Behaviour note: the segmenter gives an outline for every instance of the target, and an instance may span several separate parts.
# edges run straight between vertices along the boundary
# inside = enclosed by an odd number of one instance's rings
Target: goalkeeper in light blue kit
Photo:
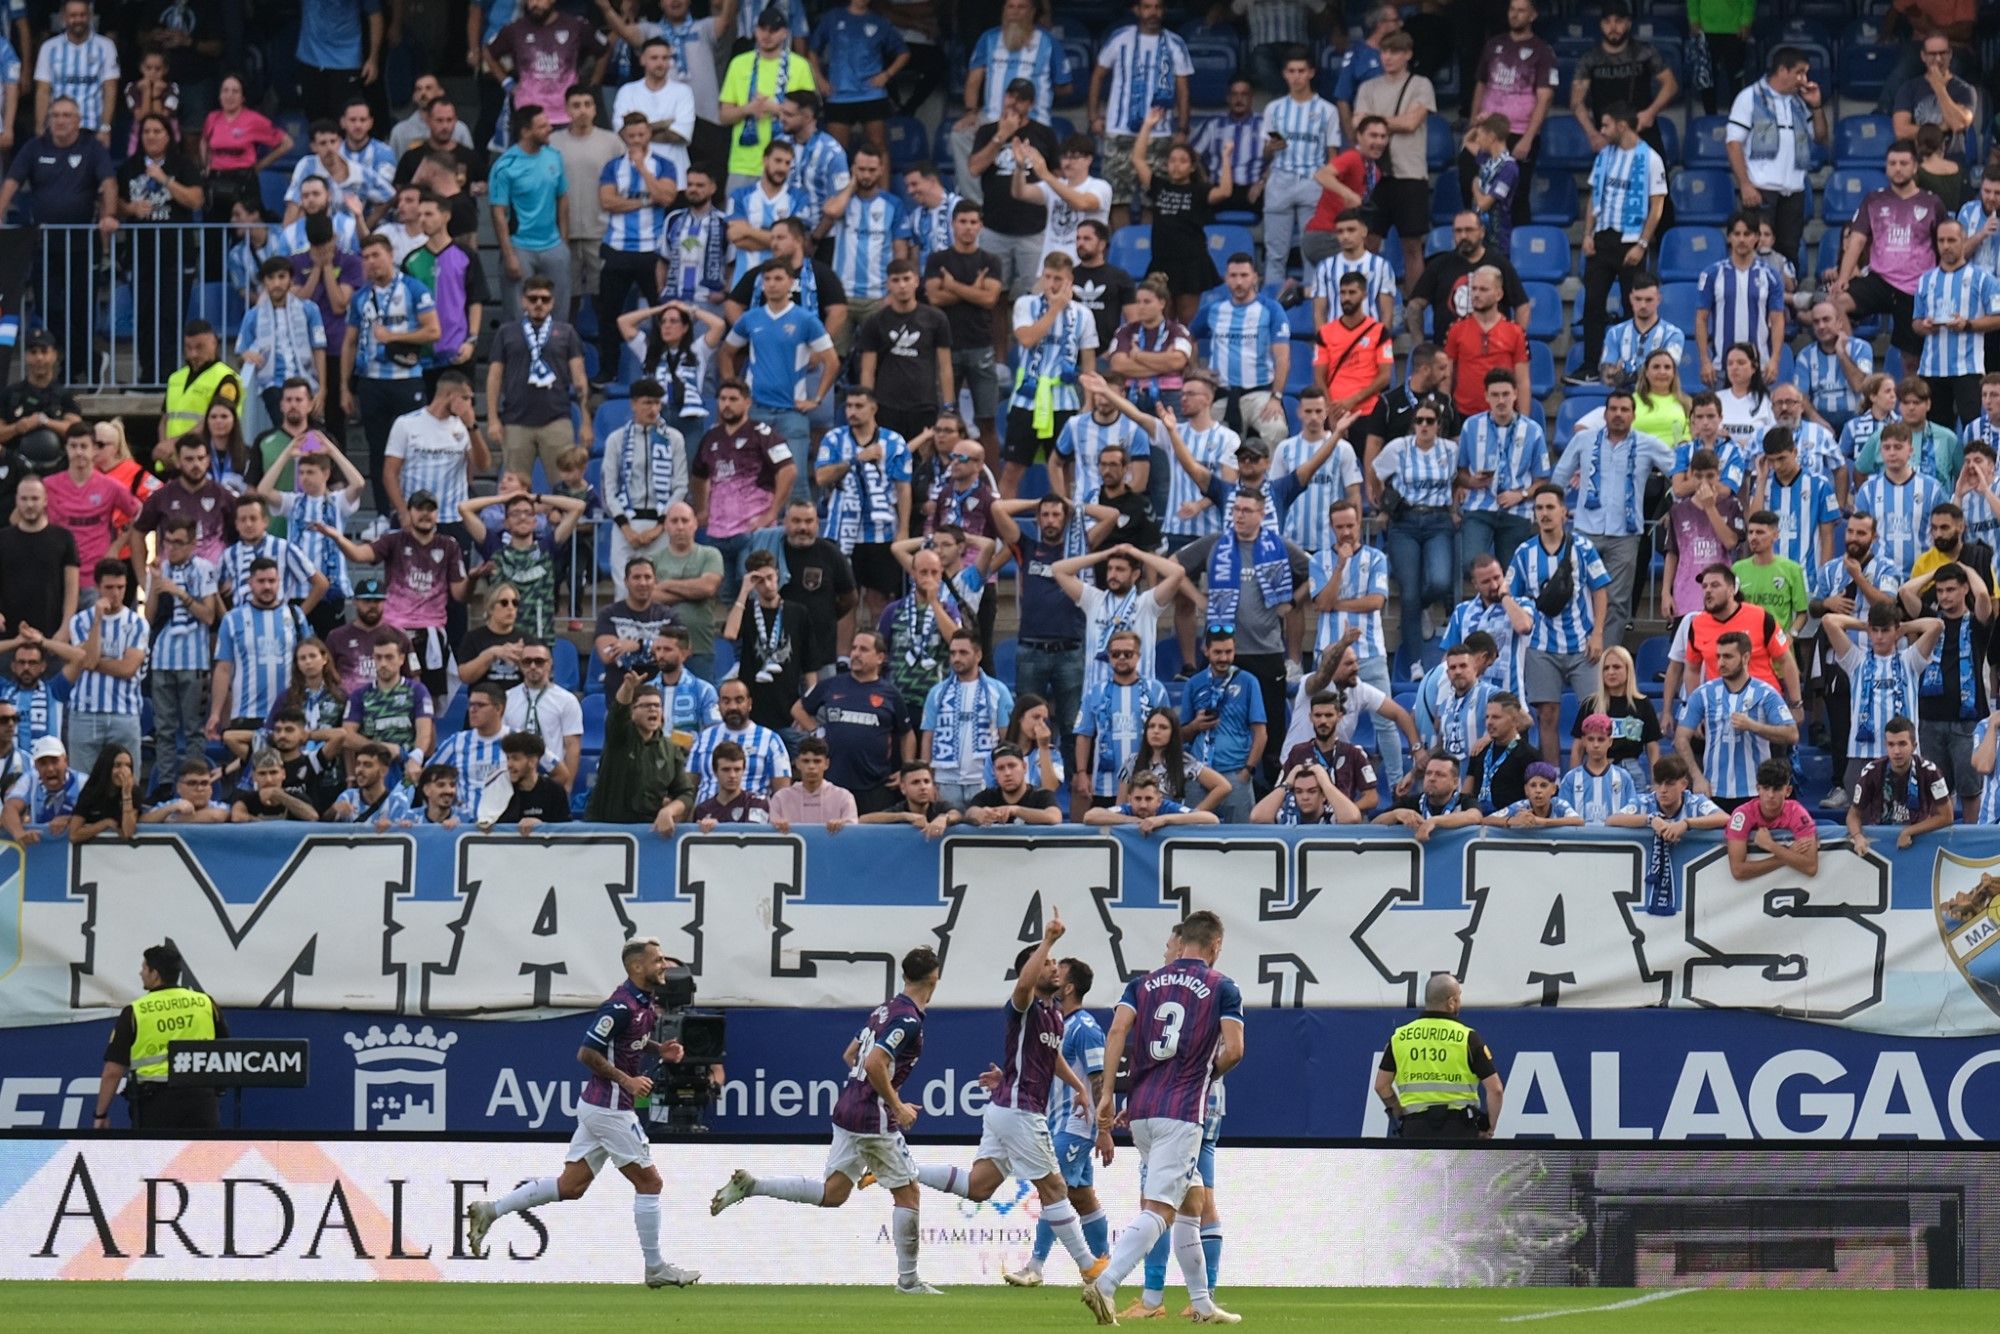
[[[1091,1255],[1104,1256],[1109,1254],[1109,1225],[1095,1191],[1093,1150],[1107,1167],[1115,1156],[1109,1127],[1094,1124],[1093,1113],[1104,1077],[1104,1031],[1095,1017],[1082,1005],[1094,982],[1093,970],[1082,959],[1070,958],[1059,961],[1057,999],[1063,1012],[1062,1059],[1089,1086],[1090,1108],[1083,1107],[1069,1094],[1051,1100],[1048,1121],[1059,1167]],[[1002,1275],[1010,1285],[1026,1287],[1039,1286],[1057,1237],[1048,1221],[1037,1221],[1032,1258],[1022,1269]]]

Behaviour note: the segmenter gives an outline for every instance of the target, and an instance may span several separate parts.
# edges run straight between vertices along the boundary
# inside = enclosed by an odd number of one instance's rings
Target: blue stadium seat
[[[1533,224],[1516,228],[1512,236],[1510,254],[1518,275],[1525,282],[1534,281],[1559,284],[1568,276],[1570,268],[1570,244],[1564,231],[1558,228]]]
[[[1724,137],[1728,119],[1726,115],[1706,115],[1691,119],[1684,144],[1683,164],[1690,167],[1729,167]]]
[[[1197,44],[1227,49],[1236,60],[1241,61],[1243,51],[1243,39],[1235,28],[1228,23],[1212,24],[1202,19],[1183,24],[1177,31],[1192,49]],[[1105,36],[1121,27],[1129,25],[1129,13],[1105,26]]]
[[[1869,192],[1887,187],[1887,177],[1881,170],[1836,168],[1828,178],[1822,198],[1821,220],[1830,225],[1847,223],[1854,215]]]
[[[1314,321],[1312,302],[1305,301],[1291,307],[1287,312],[1288,326],[1291,337],[1295,340],[1302,340],[1309,344],[1317,344],[1317,327]]]
[[[1817,271],[1838,270],[1842,241],[1845,234],[1845,227],[1830,227],[1821,235],[1816,254]],[[1813,276],[1817,280],[1817,272]]]
[[[559,636],[552,641],[553,668],[552,681],[573,692],[579,689],[581,682],[581,662],[579,652],[573,641]]]
[[[1656,127],[1660,136],[1664,163],[1669,165],[1680,163],[1682,159],[1681,138],[1678,122],[1669,115],[1656,121]]]
[[[1883,41],[1879,17],[1855,19],[1841,34],[1839,57],[1837,63],[1839,91],[1849,96],[1866,99],[1878,97],[1901,55],[1898,43]]]
[[[1112,232],[1107,249],[1108,262],[1123,269],[1135,278],[1145,273],[1150,263],[1151,249],[1151,225],[1140,224],[1121,227]]]
[[[188,319],[202,318],[215,325],[224,348],[231,348],[247,313],[241,295],[229,283],[197,283],[189,291],[186,310]]]
[[[270,170],[280,170],[288,177],[295,165],[310,153],[310,122],[303,112],[287,111],[276,117],[277,127],[292,138],[292,147],[272,164]]]
[[[1641,692],[1657,699],[1664,691],[1664,676],[1668,665],[1671,636],[1655,635],[1641,641],[1635,654],[1636,684]]]
[[[1084,106],[1090,80],[1090,73],[1094,60],[1092,44],[1086,37],[1064,37],[1061,41],[1072,75],[1069,93],[1055,96],[1053,105],[1063,107]],[[891,147],[893,155],[894,144],[892,139]]]
[[[1533,340],[1546,340],[1555,338],[1562,331],[1563,302],[1558,287],[1542,281],[1531,282],[1523,281],[1523,288],[1532,305],[1527,331],[1528,337]]]
[[[1577,420],[1601,404],[1593,399],[1566,394],[1557,414],[1555,430],[1550,439],[1551,446],[1559,454],[1575,432]]]
[[[1586,170],[1592,165],[1595,153],[1581,125],[1570,115],[1550,115],[1545,122],[1539,143],[1538,167],[1570,172]],[[1593,34],[1592,45],[1597,43]]]
[[[1682,168],[1674,172],[1669,183],[1669,196],[1677,224],[1721,226],[1734,209],[1735,196],[1731,174],[1719,168]]]
[[[928,157],[929,136],[922,123],[911,116],[894,116],[887,121],[886,131],[891,166],[901,169]]]
[[[629,398],[607,399],[593,413],[593,427],[596,443],[593,453],[601,454],[604,442],[610,434],[628,423],[632,416]]]
[[[285,197],[290,181],[290,167],[273,166],[258,173],[260,201],[266,214],[273,218],[282,217],[286,206]]]
[[[1668,230],[1661,243],[1659,276],[1665,282],[1694,282],[1710,264],[1725,257],[1728,249],[1722,231],[1711,227],[1677,226]]]
[[[602,691],[580,696],[583,732],[581,739],[581,752],[587,755],[596,755],[601,753],[604,747],[607,700]],[[717,640],[718,655],[727,641]],[[718,659],[718,674],[723,670]]]
[[[1435,174],[1449,169],[1455,160],[1460,147],[1459,139],[1453,132],[1451,122],[1434,111],[1426,119],[1426,147],[1427,165],[1430,172]]]
[[[1315,364],[1316,346],[1293,340],[1286,381],[1281,393],[1296,396],[1315,383]],[[1309,305],[1303,308],[1310,309]]]
[[[1426,259],[1450,251],[1454,244],[1451,224],[1446,224],[1433,227],[1426,235],[1424,253]]]
[[[1529,348],[1530,393],[1537,398],[1544,398],[1554,390],[1556,383],[1556,371],[1552,349],[1548,343],[1531,340]]]
[[[1212,223],[1204,229],[1210,256],[1219,273],[1231,254],[1246,253],[1256,257],[1257,251],[1254,235],[1248,227]]]
[[[1890,344],[1878,360],[1877,369],[1894,381],[1901,381],[1904,377],[1905,367],[1904,358],[1901,350]]]
[[[436,719],[435,726],[437,739],[441,741],[463,729],[467,720],[468,690],[461,689],[454,692],[450,702]]]
[[[1464,209],[1459,182],[1455,171],[1444,171],[1435,176],[1431,197],[1431,222],[1435,225],[1448,225],[1457,213]]]
[[[1052,115],[1049,127],[1060,145],[1076,134],[1076,126],[1069,118],[1059,115]],[[1093,163],[1094,167],[1101,168],[1102,163]]]
[[[1692,337],[1695,311],[1699,302],[1699,288],[1692,282],[1662,282],[1660,317]]]
[[[1567,228],[1576,222],[1580,215],[1580,203],[1575,177],[1566,171],[1553,172],[1537,169],[1528,194],[1531,221],[1536,224]]]
[[[1894,137],[1891,117],[1871,114],[1841,117],[1833,129],[1833,159],[1836,167],[1880,169],[1887,149]]]
[[[1189,44],[1189,55],[1193,68],[1190,89],[1191,102],[1196,107],[1219,108],[1225,105],[1228,86],[1235,76],[1239,61],[1238,53],[1233,47],[1210,40]],[[1087,82],[1087,74],[1078,79],[1079,83]]]

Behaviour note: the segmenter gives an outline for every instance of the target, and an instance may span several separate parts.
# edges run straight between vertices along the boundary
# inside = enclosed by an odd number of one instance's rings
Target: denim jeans
[[[751,419],[768,425],[785,439],[791,451],[796,471],[790,499],[810,501],[812,497],[813,453],[810,425],[806,414],[793,409],[772,409],[759,406],[752,408]]]
[[[142,733],[138,715],[70,710],[67,716],[67,746],[71,770],[88,775],[102,749],[113,744],[124,746],[133,759],[135,775],[139,770],[142,751]]]
[[[726,608],[733,604],[742,583],[744,560],[750,548],[752,531],[724,537],[718,537],[703,531],[699,539],[702,544],[713,547],[721,554],[723,566],[722,581],[715,600],[716,607]]]
[[[1251,779],[1238,777],[1239,770],[1225,775],[1232,783],[1231,791],[1213,809],[1221,824],[1250,824],[1252,811],[1257,800]]]
[[[1405,771],[1403,738],[1396,724],[1378,712],[1372,715],[1376,745],[1381,761],[1383,772],[1392,788]],[[1358,679],[1379,689],[1386,695],[1393,695],[1389,660],[1385,655],[1359,659]]]
[[[978,781],[963,781],[955,776],[948,777],[941,773],[936,776],[937,800],[962,813],[969,806],[970,802],[987,785]]]
[[[1507,567],[1515,550],[1533,534],[1533,521],[1525,516],[1509,514],[1494,510],[1464,511],[1459,533],[1458,566],[1460,577],[1466,576],[1474,559],[1482,554],[1492,553],[1500,562],[1503,568]]]
[[[1454,567],[1456,532],[1448,509],[1414,510],[1388,526],[1385,537],[1392,574],[1396,582],[1401,618],[1395,666],[1399,674],[1420,659],[1421,631],[1420,620],[1424,607],[1440,601],[1456,602],[1457,582]]]
[[[202,734],[207,714],[209,676],[199,670],[157,669],[148,674],[149,692],[154,711],[154,763],[149,787],[170,786],[177,780],[180,765],[190,753],[199,753],[203,750]]]
[[[1081,646],[1065,650],[1030,647],[1026,640],[1017,645],[1014,691],[1017,698],[1032,692],[1048,701],[1052,723],[1065,740],[1071,735],[1081,707],[1084,675],[1084,651]]]

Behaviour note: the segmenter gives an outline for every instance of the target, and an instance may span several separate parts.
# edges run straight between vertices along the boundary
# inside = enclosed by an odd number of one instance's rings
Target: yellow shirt
[[[1691,438],[1687,414],[1677,399],[1671,396],[1660,396],[1649,399],[1644,394],[1635,394],[1635,408],[1634,429],[1651,436],[1670,447],[1677,446]]]
[[[782,100],[783,92],[816,89],[811,66],[803,57],[787,49],[782,69],[779,59],[760,57],[754,49],[736,56],[729,65],[717,99],[723,104],[746,106],[752,101],[751,89],[754,66],[756,96]],[[776,132],[776,117],[753,117],[725,128],[731,143],[728,174],[753,177],[761,173],[764,150]],[[752,136],[746,142],[746,130]]]

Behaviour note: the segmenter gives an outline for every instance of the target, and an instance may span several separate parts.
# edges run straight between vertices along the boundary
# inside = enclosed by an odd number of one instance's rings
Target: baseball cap
[[[1269,445],[1260,437],[1252,436],[1241,440],[1237,448],[1238,457],[1247,454],[1258,457],[1268,458],[1270,454]]]
[[[368,577],[355,581],[352,596],[358,600],[382,600],[385,596],[385,586],[381,579],[374,577]]]
[[[37,328],[28,333],[23,342],[24,349],[48,348],[54,349],[57,345],[49,330],[42,328]]]
[[[784,6],[777,4],[770,4],[762,10],[757,19],[755,27],[770,30],[788,29],[789,23]]]
[[[61,740],[53,736],[45,736],[35,743],[31,753],[32,761],[50,757],[67,758],[66,748]]]
[[[434,493],[428,490],[418,490],[411,494],[408,500],[408,506],[412,509],[439,509],[439,503]]]
[[[1581,735],[1610,737],[1613,732],[1613,721],[1609,715],[1602,713],[1593,713],[1582,720],[1580,727]]]

